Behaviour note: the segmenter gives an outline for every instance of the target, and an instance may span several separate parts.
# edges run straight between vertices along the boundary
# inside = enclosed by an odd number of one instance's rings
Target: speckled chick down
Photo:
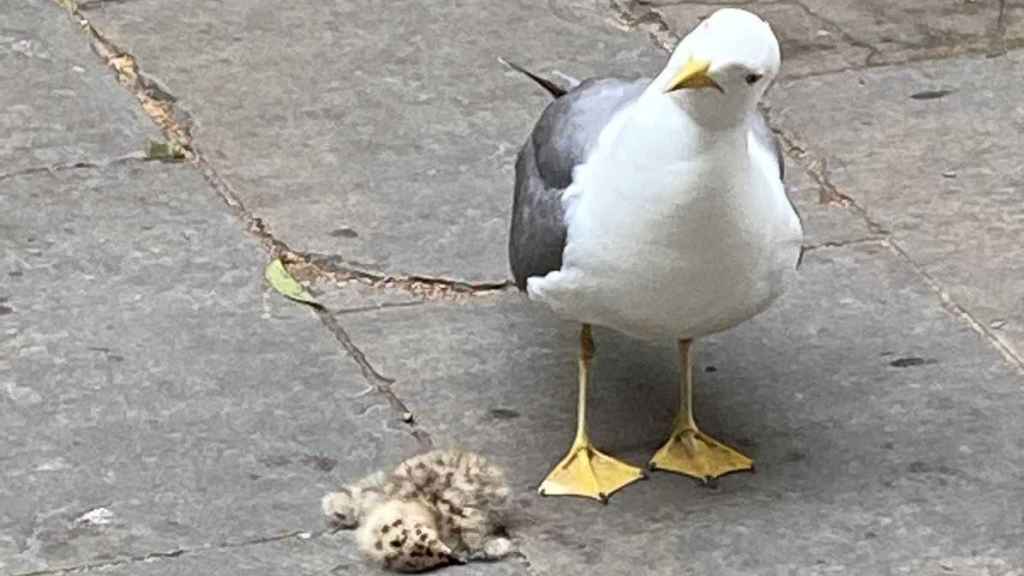
[[[502,558],[512,551],[512,543],[503,536],[503,520],[509,493],[503,472],[479,455],[455,450],[439,450],[416,456],[403,462],[389,475],[378,472],[323,498],[322,507],[329,523],[342,528],[357,528],[356,539],[363,554],[379,566],[402,572],[416,572],[469,560],[490,560]]]

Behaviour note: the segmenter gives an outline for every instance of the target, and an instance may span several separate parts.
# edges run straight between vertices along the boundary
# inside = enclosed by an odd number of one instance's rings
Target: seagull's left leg
[[[705,434],[698,429],[693,416],[691,340],[680,340],[679,345],[682,376],[679,411],[676,417],[671,436],[665,445],[655,454],[650,463],[651,468],[671,471],[698,478],[705,481],[736,471],[749,470],[753,468],[752,460]]]

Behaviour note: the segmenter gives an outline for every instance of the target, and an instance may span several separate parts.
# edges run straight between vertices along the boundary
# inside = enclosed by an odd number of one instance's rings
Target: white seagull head
[[[742,121],[754,108],[779,71],[781,60],[779,44],[769,24],[756,15],[740,9],[721,9],[712,14],[687,35],[678,45],[665,68],[652,84],[652,90],[676,100],[700,125],[726,125]]]

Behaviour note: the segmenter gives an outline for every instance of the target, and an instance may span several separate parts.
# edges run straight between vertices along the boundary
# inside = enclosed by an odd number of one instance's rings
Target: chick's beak
[[[671,81],[665,91],[667,93],[682,89],[714,88],[723,93],[725,91],[707,74],[711,66],[711,61],[697,58],[691,58],[679,73]]]

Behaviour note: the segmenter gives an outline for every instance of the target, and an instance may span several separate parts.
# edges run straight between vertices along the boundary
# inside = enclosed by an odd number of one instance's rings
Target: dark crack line
[[[611,7],[615,12],[616,19],[628,29],[646,31],[649,37],[656,47],[671,52],[680,39],[668,24],[661,13],[650,6],[635,0],[611,0]]]
[[[334,316],[353,314],[372,311],[376,311],[397,308],[405,308],[425,305],[426,301],[419,301],[404,302],[390,303],[383,303],[358,307],[350,308],[335,309],[330,311]]]
[[[85,0],[77,3],[77,9],[81,11],[86,11],[101,7],[105,5],[110,5],[123,4],[136,0]]]
[[[1024,375],[1024,358],[1013,349],[1002,341],[995,332],[984,323],[975,318],[966,308],[954,300],[938,281],[912,258],[907,251],[891,238],[887,238],[885,242],[892,252],[904,261],[916,274],[920,276],[939,299],[944,309],[953,315],[960,318],[980,335],[988,340],[1004,357],[1007,361],[1016,366],[1020,373]]]
[[[412,435],[417,441],[421,448],[425,451],[433,448],[433,442],[429,434],[417,425],[411,416],[411,412],[406,405],[394,392],[392,388],[394,380],[384,376],[372,366],[361,349],[356,346],[348,333],[333,314],[323,306],[313,305],[319,318],[359,367],[365,380],[379,393],[384,396],[390,405],[402,418],[409,427]]]
[[[842,203],[860,215],[872,233],[880,235],[873,241],[880,241],[909,266],[912,271],[936,294],[943,308],[953,316],[962,320],[994,346],[1008,362],[1024,374],[1024,358],[1010,346],[1006,344],[987,326],[975,318],[968,309],[953,299],[939,281],[918,264],[883,225],[872,218],[864,207],[858,204],[854,198],[840,192],[828,176],[827,165],[823,158],[810,165],[802,161],[802,168],[829,194],[841,199]],[[794,151],[805,151],[806,147],[797,145],[794,139],[778,127],[766,110],[766,118],[772,128],[778,135],[788,153],[792,156]],[[805,251],[816,249],[805,247]]]
[[[1007,0],[999,0],[998,13],[995,23],[995,28],[991,40],[989,54],[991,56],[997,56],[1007,53],[1006,36],[1007,25],[1006,21],[1007,7]]]
[[[149,157],[141,153],[134,153],[99,162],[89,161],[78,161],[46,166],[31,167],[7,173],[0,173],[0,181],[12,178],[29,175],[44,173],[51,174],[70,170],[85,169],[101,169],[124,164],[137,162],[142,163],[147,162],[160,161],[160,159]]]
[[[417,274],[393,274],[375,270],[347,261],[342,256],[313,253],[293,253],[293,256],[322,274],[341,277],[348,279],[354,278],[368,281],[374,285],[395,286],[421,296],[432,290],[437,290],[459,294],[487,293],[508,290],[514,287],[514,283],[510,280],[473,282],[446,277]]]
[[[876,62],[864,65],[854,65],[824,70],[788,75],[784,75],[781,81],[792,82],[810,78],[817,78],[857,71],[865,71],[895,67],[918,63],[940,62],[957,58],[971,56],[982,56],[997,57],[1024,47],[1024,38],[1002,41],[1003,49],[995,53],[991,53],[990,44],[980,43],[964,46],[965,45],[949,46],[950,51],[946,53],[937,55],[919,54],[911,54],[899,60]]]
[[[757,0],[747,0],[726,4],[716,0],[612,0],[612,6],[620,22],[632,29],[649,28],[648,32],[658,47],[671,52],[680,37],[666,22],[662,13],[656,8],[684,4],[711,7],[762,5],[788,5],[796,7],[812,18],[835,30],[851,46],[868,50],[863,63],[824,70],[791,74],[782,73],[781,81],[795,81],[855,71],[870,70],[921,62],[943,61],[964,56],[981,55],[992,57],[1004,55],[1008,52],[1024,47],[1024,39],[1006,40],[1006,0],[1000,0],[998,16],[996,20],[994,33],[987,39],[968,44],[958,43],[938,46],[949,51],[942,54],[910,54],[895,60],[879,60],[883,52],[873,45],[849,34],[836,22],[814,11],[798,0],[781,0],[761,2]],[[639,12],[636,7],[643,7]]]
[[[835,241],[826,241],[814,244],[803,245],[804,252],[811,252],[822,249],[841,248],[850,246],[865,245],[882,245],[888,241],[888,237],[884,236],[873,236],[849,240]]]
[[[865,41],[859,39],[847,32],[836,22],[816,12],[799,0],[788,0],[784,3],[798,8],[809,16],[816,19],[837,31],[846,42],[852,46],[864,49],[868,51],[864,61],[864,66],[869,66],[873,63],[873,59],[881,52],[876,47]]]
[[[239,542],[224,542],[214,545],[177,549],[130,556],[99,562],[89,562],[79,565],[21,573],[13,576],[47,576],[82,573],[94,570],[101,570],[143,562],[149,562],[162,559],[167,559],[213,551],[246,547],[282,541],[299,537],[306,539],[325,534],[326,530],[314,533],[296,530],[279,535],[257,538]]]

